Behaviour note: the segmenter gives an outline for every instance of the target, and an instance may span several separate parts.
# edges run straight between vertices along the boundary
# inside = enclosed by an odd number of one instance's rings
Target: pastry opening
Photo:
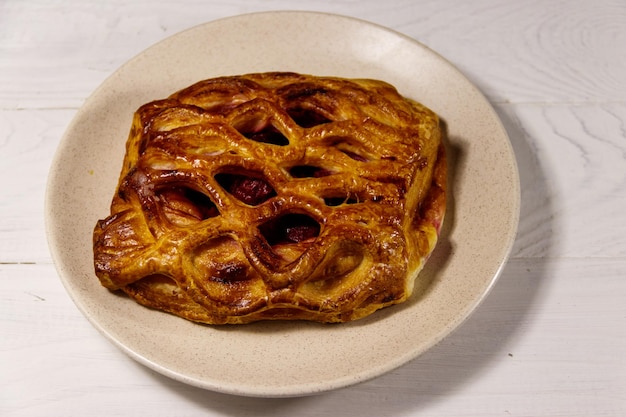
[[[250,276],[248,272],[248,268],[244,263],[235,261],[230,261],[225,263],[216,263],[213,272],[209,278],[213,282],[225,284],[232,284],[249,280]]]
[[[258,228],[269,245],[272,246],[304,242],[311,241],[318,237],[320,232],[320,225],[315,219],[305,214],[295,213],[291,213],[279,217],[263,224]]]
[[[368,158],[365,157],[358,153],[351,150],[339,148],[339,152],[340,151],[352,159],[361,162],[367,162]]]
[[[324,197],[324,201],[325,205],[332,207],[346,204],[350,205],[351,204],[356,204],[362,201],[355,194],[349,194],[344,196],[340,196]]]
[[[240,174],[228,173],[220,173],[214,176],[218,184],[233,196],[242,202],[249,205],[256,206],[261,204],[271,198],[276,196],[276,192],[269,182],[256,173],[244,173]]]
[[[268,120],[267,116],[263,114],[254,115],[242,118],[234,123],[233,126],[238,132],[248,139],[258,142],[281,146],[285,146],[289,144],[288,138]]]
[[[329,170],[321,167],[310,165],[298,165],[290,168],[289,173],[292,177],[297,178],[318,178],[330,175],[333,173]]]
[[[331,122],[332,121],[319,111],[312,109],[305,108],[301,107],[292,107],[287,109],[287,112],[297,125],[304,128],[309,128],[323,124]]]
[[[337,136],[326,139],[329,141],[329,145],[333,147],[339,151],[343,153],[352,159],[361,162],[368,162],[370,159],[365,153],[363,149],[357,145],[354,144],[352,139],[346,137]]]
[[[160,201],[163,214],[170,223],[181,226],[192,224],[219,215],[217,207],[207,195],[197,190],[184,185],[171,185],[160,189],[156,193],[156,198]]]

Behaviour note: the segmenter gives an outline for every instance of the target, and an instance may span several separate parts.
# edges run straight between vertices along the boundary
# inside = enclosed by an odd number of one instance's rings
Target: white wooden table
[[[516,2],[507,0],[455,1],[303,0],[171,1],[136,0],[94,1],[64,0],[49,1],[0,0],[0,416],[8,416],[341,416],[626,416],[626,3],[622,0]],[[432,350],[405,366],[366,383],[312,397],[284,399],[242,398],[200,390],[156,374],[126,356],[96,331],[78,311],[63,288],[49,254],[44,228],[43,205],[48,168],[65,129],[81,104],[101,82],[127,60],[158,41],[197,24],[242,13],[279,9],[317,10],[354,16],[395,29],[433,48],[462,70],[486,95],[500,115],[512,141],[520,169],[522,196],[520,230],[510,259],[490,296],[464,325]]]

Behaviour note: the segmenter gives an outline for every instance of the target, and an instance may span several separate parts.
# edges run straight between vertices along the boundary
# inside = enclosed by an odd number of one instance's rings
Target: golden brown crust
[[[95,271],[104,287],[123,291],[139,303],[195,321],[212,324],[243,323],[266,319],[300,319],[324,322],[342,322],[361,318],[383,307],[405,301],[412,291],[414,280],[435,246],[445,211],[446,164],[437,115],[420,104],[401,97],[392,86],[376,80],[354,80],[287,73],[263,73],[203,80],[164,99],[145,104],[135,113],[117,191],[112,200],[111,214],[96,225],[93,238]]]

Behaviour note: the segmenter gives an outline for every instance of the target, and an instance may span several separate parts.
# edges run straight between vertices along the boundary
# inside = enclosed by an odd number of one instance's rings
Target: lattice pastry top
[[[325,322],[341,322],[361,318],[385,306],[402,302],[412,293],[416,276],[435,246],[445,211],[446,164],[437,115],[420,104],[404,98],[390,85],[376,80],[353,80],[286,73],[263,73],[203,80],[168,97],[142,106],[135,113],[118,186],[112,201],[110,216],[96,223],[93,238],[96,274],[105,288],[121,290],[143,305],[208,324],[243,323],[266,319],[301,319]]]

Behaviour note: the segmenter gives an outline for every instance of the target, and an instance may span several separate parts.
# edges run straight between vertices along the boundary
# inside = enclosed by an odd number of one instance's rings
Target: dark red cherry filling
[[[308,128],[327,123],[332,121],[319,112],[309,109],[299,107],[287,108],[287,112],[291,118],[295,121],[295,123],[304,128]]]
[[[367,158],[353,151],[345,149],[339,149],[339,150],[346,155],[352,159],[361,162],[367,162],[368,160]]]
[[[320,232],[320,227],[319,223],[309,216],[304,214],[294,213],[284,215],[268,222],[260,226],[260,231],[270,246],[282,244],[297,243],[309,240],[317,237]]]
[[[281,146],[285,146],[289,144],[289,139],[267,119],[262,115],[257,115],[238,121],[232,126],[245,137],[253,141]]]
[[[297,178],[318,178],[330,175],[333,173],[329,170],[324,168],[310,165],[297,165],[290,168],[289,172],[292,177]]]
[[[251,176],[227,173],[216,174],[215,177],[219,184],[233,196],[246,204],[255,206],[260,204],[277,195],[272,186],[265,180],[261,178]]]
[[[267,143],[276,145],[281,146],[285,146],[289,144],[288,139],[277,129],[273,125],[269,125],[264,128],[258,131],[248,132],[242,132],[242,134],[251,140],[258,142]]]

